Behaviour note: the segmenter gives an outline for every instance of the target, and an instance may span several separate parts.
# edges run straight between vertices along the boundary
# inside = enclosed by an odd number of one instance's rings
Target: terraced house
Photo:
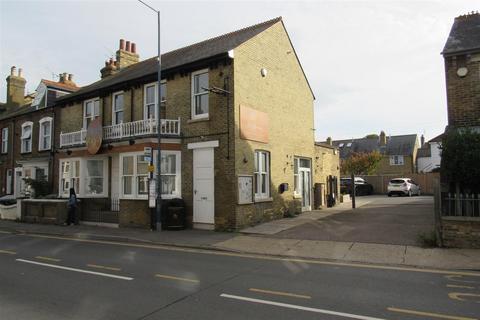
[[[144,153],[144,148],[155,148],[157,129],[161,129],[161,178],[163,199],[182,198],[185,202],[189,226],[222,230],[232,230],[292,213],[313,208],[313,182],[325,183],[339,174],[337,149],[330,146],[315,145],[313,125],[313,94],[281,18],[272,20],[206,40],[162,55],[162,86],[158,96],[156,58],[140,61],[135,43],[121,40],[115,58],[105,62],[100,80],[58,100],[59,123],[56,127],[60,148],[58,178],[59,196],[67,196],[69,187],[74,187],[82,200],[82,220],[112,223],[122,226],[145,227],[150,226],[150,212],[148,208],[148,162]],[[161,124],[157,127],[157,106],[161,104]],[[87,139],[87,130],[99,132],[95,139]]]
[[[55,123],[55,112],[54,107],[56,99],[61,96],[79,90],[74,82],[71,74],[64,73],[59,76],[59,81],[54,81],[42,79],[34,92],[30,94],[25,94],[26,79],[22,76],[22,70],[12,66],[11,73],[7,78],[7,102],[0,105],[0,136],[1,140],[0,155],[0,196],[9,195],[15,198],[29,196],[31,191],[25,182],[26,178],[48,181],[51,190],[55,190],[53,174],[56,170],[56,138],[53,133]]]

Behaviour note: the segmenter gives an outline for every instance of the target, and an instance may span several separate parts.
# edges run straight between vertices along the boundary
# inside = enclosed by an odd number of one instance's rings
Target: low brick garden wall
[[[67,200],[57,199],[26,199],[21,201],[21,221],[31,223],[56,224],[62,224],[66,222],[67,216]]]
[[[480,248],[480,217],[442,217],[442,232],[443,246],[453,248]]]

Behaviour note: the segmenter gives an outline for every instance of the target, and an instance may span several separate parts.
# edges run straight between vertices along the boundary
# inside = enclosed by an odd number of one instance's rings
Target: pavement
[[[156,232],[134,229],[110,228],[82,225],[78,226],[64,226],[31,224],[8,221],[0,221],[0,231],[16,234],[36,234],[67,238],[99,240],[113,242],[151,244],[251,254],[327,260],[332,261],[354,262],[459,270],[480,270],[480,249],[460,249],[422,248],[416,242],[418,232],[430,230],[429,211],[432,204],[430,197],[400,198],[392,198],[373,196],[358,198],[358,208],[353,212],[347,204],[327,209],[305,213],[295,218],[288,218],[270,222],[235,233],[226,233],[201,230],[168,231]]]
[[[412,268],[306,259],[241,254],[229,252],[135,243],[65,238],[42,235],[11,233],[3,230],[0,234],[0,320],[25,319],[47,320],[74,319],[106,320],[139,319],[191,319],[228,320],[253,319],[268,320],[306,319],[338,320],[345,319],[384,320],[446,319],[459,320],[480,319],[480,272]]]

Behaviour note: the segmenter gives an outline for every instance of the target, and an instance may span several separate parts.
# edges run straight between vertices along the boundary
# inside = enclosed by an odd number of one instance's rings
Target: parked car
[[[389,198],[393,195],[405,196],[409,196],[415,195],[420,196],[421,192],[419,185],[409,178],[397,178],[390,180],[390,181],[387,188]]]
[[[373,192],[373,186],[365,181],[364,179],[359,177],[355,177],[355,189],[356,193],[355,194],[359,196],[366,195],[371,195]],[[340,190],[342,194],[348,194],[352,195],[352,187],[351,178],[341,178],[340,181]]]

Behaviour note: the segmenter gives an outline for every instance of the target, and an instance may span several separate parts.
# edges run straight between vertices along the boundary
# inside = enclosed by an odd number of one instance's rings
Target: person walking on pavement
[[[70,188],[70,193],[68,203],[67,202],[68,213],[66,225],[68,225],[75,224],[76,218],[77,199],[74,188]]]

